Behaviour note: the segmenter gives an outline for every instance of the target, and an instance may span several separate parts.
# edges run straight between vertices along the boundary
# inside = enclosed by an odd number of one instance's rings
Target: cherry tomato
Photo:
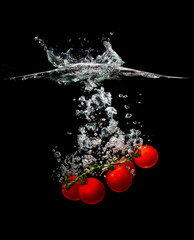
[[[81,200],[80,199],[78,191],[80,186],[81,185],[78,182],[74,183],[67,191],[66,187],[66,185],[64,182],[62,185],[62,193],[67,199],[75,201]],[[71,182],[77,178],[77,176],[72,176],[74,175],[70,176],[69,176],[68,180],[69,178],[68,182]]]
[[[117,165],[114,170],[109,171],[106,176],[106,181],[109,188],[116,192],[123,192],[125,191],[131,186],[132,182],[132,174],[128,171],[126,167],[119,166]]]
[[[96,204],[100,202],[104,198],[105,194],[105,189],[104,185],[101,181],[96,178],[87,178],[87,182],[83,185],[80,185],[79,192],[80,199],[84,202],[88,204]]]
[[[143,145],[141,149],[139,149],[140,151],[141,156],[138,156],[140,157],[134,159],[135,162],[137,166],[141,167],[142,168],[149,168],[153,166],[157,163],[158,159],[158,154],[157,150],[153,147],[148,145]]]
[[[134,178],[136,174],[136,171],[135,164],[131,161],[123,163],[116,165],[115,166],[115,167],[120,166],[127,168],[132,175],[132,178]],[[119,162],[122,162],[126,160],[126,158],[124,159],[120,159]]]

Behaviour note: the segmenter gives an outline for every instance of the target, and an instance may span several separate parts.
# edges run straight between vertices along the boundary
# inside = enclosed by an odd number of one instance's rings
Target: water
[[[113,161],[117,161],[117,157],[118,153],[122,157],[128,156],[135,151],[136,148],[140,147],[143,143],[143,139],[141,136],[141,131],[132,127],[127,134],[119,128],[119,123],[116,119],[117,113],[117,109],[112,104],[112,95],[110,92],[106,92],[102,82],[92,85],[93,80],[89,79],[84,82],[84,86],[82,89],[82,95],[78,99],[78,107],[75,112],[80,124],[77,135],[76,142],[74,147],[75,151],[65,156],[59,165],[57,173],[62,181],[64,175],[67,176],[72,173],[75,175],[79,175],[89,170],[94,163],[102,164],[106,164]],[[103,170],[97,174],[99,175],[103,174]],[[90,88],[87,88],[89,84]]]
[[[73,55],[71,47],[67,52],[56,53],[53,48],[48,48],[42,39],[35,38],[43,48],[47,55],[48,61],[56,68],[48,71],[10,78],[10,80],[25,80],[31,78],[47,78],[56,82],[64,85],[77,82],[80,86],[81,91],[81,95],[78,99],[78,105],[75,114],[78,119],[80,124],[77,131],[76,141],[74,147],[74,151],[65,156],[60,151],[57,147],[53,149],[54,157],[57,159],[58,167],[55,171],[61,182],[65,175],[67,178],[70,174],[79,175],[87,171],[95,163],[102,164],[106,164],[117,160],[118,153],[120,157],[127,157],[143,144],[143,140],[140,130],[133,128],[141,123],[134,119],[128,133],[126,133],[119,127],[119,123],[116,119],[118,112],[116,108],[112,104],[112,93],[106,91],[103,85],[103,80],[115,80],[122,79],[122,76],[142,76],[148,78],[157,78],[161,77],[172,78],[172,77],[146,72],[124,67],[124,62],[118,54],[113,49],[109,41],[104,41],[103,43],[105,50],[102,54],[95,57],[92,56],[92,49],[82,50],[82,54],[77,58]],[[129,121],[133,115],[130,111],[129,103],[125,103],[124,107],[126,111],[123,121]],[[128,95],[120,93],[118,97],[123,99],[127,99]],[[71,132],[67,132],[67,135],[71,135]],[[97,174],[103,174],[103,170]],[[139,100],[138,104],[142,104]]]
[[[137,70],[130,68],[123,67],[124,63],[122,59],[113,49],[109,41],[103,41],[103,43],[105,50],[102,54],[97,55],[96,57],[92,56],[92,49],[90,48],[83,50],[81,56],[77,57],[74,56],[72,47],[66,51],[68,52],[57,52],[52,48],[48,48],[42,39],[35,37],[35,39],[43,48],[47,55],[48,60],[55,68],[51,70],[20,76],[12,77],[8,80],[25,80],[33,78],[47,78],[49,79],[65,85],[75,82],[78,82],[83,80],[92,79],[94,83],[99,82],[106,80],[120,80],[123,76],[130,77],[137,76],[141,76],[147,78],[158,78],[162,77],[167,78],[184,78],[182,77],[178,77],[162,75],[144,71]],[[126,96],[122,96],[125,98]]]

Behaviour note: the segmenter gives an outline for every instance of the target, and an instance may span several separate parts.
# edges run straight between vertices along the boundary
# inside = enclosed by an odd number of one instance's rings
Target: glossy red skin
[[[136,170],[135,165],[132,161],[128,161],[130,162],[122,163],[114,166],[116,167],[121,166],[127,168],[132,175],[132,178],[134,178],[136,174]],[[125,161],[126,159],[127,158],[123,159],[120,159],[119,162]]]
[[[75,201],[81,200],[80,199],[79,192],[78,192],[80,185],[79,183],[74,183],[67,191],[66,189],[66,185],[64,182],[62,185],[62,193],[64,196],[65,197],[70,200]],[[69,178],[69,182],[71,182],[77,178],[77,176],[70,176]]]
[[[153,147],[148,145],[143,145],[141,149],[139,149],[140,151],[141,156],[138,156],[140,157],[134,159],[135,162],[137,166],[141,167],[142,168],[149,168],[153,166],[157,163],[158,159],[158,154],[157,150]]]
[[[123,192],[127,190],[131,186],[132,182],[132,174],[128,171],[126,167],[119,166],[117,165],[114,170],[109,171],[106,176],[106,180],[107,184],[111,190],[112,190],[116,192]]]
[[[92,178],[87,178],[87,182],[83,185],[80,185],[79,192],[80,199],[87,204],[96,204],[103,200],[103,199],[105,195],[105,189],[104,185],[101,181],[96,178],[94,178],[90,177]]]

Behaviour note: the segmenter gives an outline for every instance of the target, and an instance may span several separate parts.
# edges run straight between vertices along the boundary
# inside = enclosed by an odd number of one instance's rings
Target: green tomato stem
[[[95,164],[91,166],[91,168],[82,174],[77,177],[76,179],[69,183],[65,180],[64,182],[66,183],[66,189],[69,190],[71,186],[77,182],[77,181],[81,180],[81,184],[84,184],[85,182],[84,178],[85,179],[87,178],[87,174],[88,174],[94,171],[95,170],[99,170],[104,168],[107,170],[105,171],[112,169],[114,169],[114,165],[117,165],[122,163],[126,163],[134,160],[134,158],[136,158],[140,156],[140,152],[138,148],[138,151],[135,153],[133,153],[128,157],[124,160],[120,162],[119,161],[115,162],[111,162],[107,164],[105,164],[99,165],[96,161]],[[117,159],[119,160],[118,156]]]

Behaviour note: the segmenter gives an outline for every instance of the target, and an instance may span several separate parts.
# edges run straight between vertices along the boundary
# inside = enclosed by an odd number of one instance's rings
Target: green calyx
[[[108,167],[108,170],[111,171],[115,169],[114,165],[110,164]]]

